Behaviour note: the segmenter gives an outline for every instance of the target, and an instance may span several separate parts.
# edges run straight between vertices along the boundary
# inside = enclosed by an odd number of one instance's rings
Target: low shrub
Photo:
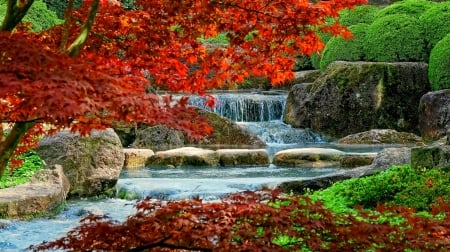
[[[353,9],[345,9],[339,12],[339,16],[340,16],[339,20],[341,24],[348,26],[356,25],[361,23],[370,24],[374,21],[376,13],[381,10],[380,9],[380,8],[376,6],[372,5],[362,5],[358,6]]]
[[[352,33],[354,37],[351,39],[345,39],[341,37],[334,37],[329,40],[323,52],[322,57],[320,64],[321,71],[324,71],[330,63],[340,60],[345,61],[359,61],[365,59],[363,47],[364,36],[369,25],[361,23],[363,24],[359,24],[348,27]]]
[[[450,66],[450,33],[440,40],[432,50],[430,54],[428,69],[428,74],[431,85],[431,89],[435,91],[438,90],[446,89],[450,88],[450,70],[449,72]]]
[[[363,43],[364,50],[367,60],[379,62],[393,62],[408,61],[419,62],[426,61],[427,57],[423,35],[420,25],[415,17],[404,14],[395,14],[376,19],[368,28]]]
[[[399,1],[387,6],[376,13],[375,17],[376,19],[391,15],[400,14],[405,14],[413,16],[417,18],[435,4],[435,3],[432,2],[427,0],[405,0],[403,1]]]
[[[421,26],[424,33],[424,37],[427,50],[429,54],[436,44],[450,32],[450,24],[448,24],[450,20],[450,2],[441,2],[435,4],[419,17],[419,22]],[[443,25],[447,23],[447,25]]]
[[[28,182],[33,175],[44,167],[44,163],[42,159],[37,155],[35,151],[28,151],[17,158],[23,161],[22,165],[19,167],[14,169],[11,173],[5,172],[5,174],[1,177],[0,182],[0,189],[5,188],[11,187],[22,184]]]

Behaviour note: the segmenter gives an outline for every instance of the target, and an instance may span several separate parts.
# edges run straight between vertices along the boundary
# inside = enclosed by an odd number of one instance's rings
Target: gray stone
[[[442,90],[433,92],[429,92],[422,96],[420,100],[419,109],[419,127],[421,134],[424,139],[431,140],[435,140],[446,135],[446,134],[450,129],[450,89],[445,89],[447,90]]]
[[[395,130],[391,129],[371,129],[371,130],[350,135],[349,135],[338,140],[338,144],[415,144],[422,143],[422,138],[412,133],[404,132],[399,132]]]
[[[219,156],[219,161],[220,165],[225,166],[249,166],[266,165],[270,165],[270,159],[267,150],[263,149],[218,149],[217,152]]]
[[[37,153],[48,165],[52,166],[59,163],[63,168],[65,174],[69,180],[71,185],[70,189],[69,196],[89,197],[93,196],[112,195],[115,193],[115,186],[124,163],[124,155],[120,141],[116,133],[111,129],[97,131],[92,131],[90,136],[82,137],[78,134],[74,134],[66,130],[60,132],[54,136],[46,136],[41,140],[37,149]]]
[[[395,165],[409,164],[411,161],[411,148],[402,147],[404,148],[388,148],[384,149],[378,153],[371,165],[363,166],[346,170],[342,170],[329,174],[312,178],[300,180],[284,182],[277,186],[285,192],[293,192],[298,194],[302,194],[309,190],[319,190],[330,186],[335,182],[347,179],[368,176],[387,169]]]
[[[148,161],[147,166],[167,167],[194,166],[198,167],[199,166],[214,167],[219,165],[219,154],[215,151],[198,148],[190,147],[183,147],[179,148],[165,151],[160,151],[155,153]]]
[[[185,138],[182,132],[177,130],[170,129],[163,125],[158,125],[150,127],[143,127],[136,130],[136,136],[134,142],[129,146],[132,148],[144,148],[151,149],[155,151],[167,150],[180,147],[184,145]]]
[[[340,157],[344,155],[345,153],[341,151],[333,149],[321,148],[298,148],[296,149],[291,149],[280,151],[275,154],[273,158],[273,164],[280,166],[308,167],[326,167],[339,165]]]
[[[124,162],[124,169],[133,169],[145,167],[146,163],[147,163],[149,158],[154,155],[154,151],[149,149],[135,149],[125,148],[127,149],[123,149],[125,159]]]
[[[439,169],[450,170],[450,145],[444,145],[442,146],[434,146],[416,147],[411,149],[411,166],[415,169],[420,169],[424,168],[429,169],[435,168]]]
[[[346,154],[340,158],[339,163],[341,168],[351,168],[369,165],[372,164],[372,163],[375,158],[377,154],[375,153],[354,153],[350,154]]]
[[[313,84],[300,84],[293,86],[288,95],[286,103],[286,110],[284,116],[284,122],[298,128],[307,128],[332,138],[340,138],[348,135],[373,129],[394,129],[401,132],[418,133],[418,115],[417,111],[421,97],[430,90],[427,73],[427,64],[410,62],[389,63],[373,62],[333,62],[327,69]]]
[[[61,166],[55,165],[53,169],[44,169],[37,172],[29,182],[25,184],[0,190],[0,216],[9,218],[26,217],[49,212],[61,205],[65,200],[70,188],[70,183],[65,175]]]

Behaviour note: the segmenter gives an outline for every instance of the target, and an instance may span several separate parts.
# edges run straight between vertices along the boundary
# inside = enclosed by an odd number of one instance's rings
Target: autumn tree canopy
[[[281,83],[293,76],[291,70],[297,54],[310,54],[324,47],[317,35],[317,31],[350,36],[348,30],[337,22],[325,22],[325,17],[337,17],[340,10],[362,4],[365,0],[312,1],[302,0],[136,0],[133,10],[124,10],[119,2],[112,0],[85,0],[79,9],[73,7],[73,0],[68,0],[64,23],[41,32],[31,32],[20,22],[34,0],[8,0],[5,18],[1,26],[0,39],[0,112],[2,125],[0,129],[0,176],[13,154],[18,153],[34,144],[36,134],[51,133],[64,128],[87,135],[92,129],[101,129],[111,126],[113,122],[141,122],[151,124],[164,124],[170,127],[184,130],[189,137],[198,138],[211,132],[211,128],[198,118],[194,109],[187,106],[187,100],[173,101],[169,96],[160,96],[146,90],[163,87],[167,90],[203,94],[208,90],[231,83],[240,82],[250,75],[269,77],[273,84]],[[197,38],[214,36],[225,31],[230,40],[230,45],[213,47],[201,43]],[[5,125],[11,129],[6,137],[3,133]]]

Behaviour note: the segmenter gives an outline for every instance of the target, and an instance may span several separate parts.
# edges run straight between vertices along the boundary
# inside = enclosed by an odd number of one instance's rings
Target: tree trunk
[[[0,29],[3,31],[12,31],[16,26],[22,19],[26,14],[28,10],[31,6],[33,4],[34,0],[30,0],[22,1],[18,2],[17,0],[8,0],[6,14]]]
[[[27,131],[33,127],[37,122],[19,122],[15,123],[13,127],[6,137],[2,137],[0,143],[0,178],[1,178],[14,151],[20,142],[20,141]]]

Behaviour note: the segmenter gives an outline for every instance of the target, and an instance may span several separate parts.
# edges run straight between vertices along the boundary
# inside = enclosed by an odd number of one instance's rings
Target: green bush
[[[311,64],[314,70],[315,69],[320,69],[320,62],[322,58],[323,49],[322,51],[315,53],[313,53],[310,57]],[[332,34],[326,33],[318,32],[318,34],[324,45],[325,43],[325,46],[328,42],[333,36]]]
[[[450,33],[450,2],[442,2],[434,5],[419,17],[419,22],[421,26],[424,33],[424,37],[428,54],[432,49],[446,34]]]
[[[387,170],[371,176],[360,178],[351,179],[335,183],[333,186],[323,190],[315,192],[311,195],[311,198],[324,201],[325,205],[335,211],[342,212],[349,211],[345,208],[351,208],[357,205],[360,205],[366,208],[373,208],[380,204],[394,204],[400,206],[406,206],[413,207],[418,211],[429,211],[431,203],[437,203],[440,198],[445,199],[450,199],[450,175],[448,172],[436,169],[424,170],[415,170],[409,165],[403,165],[401,166],[394,166]]]
[[[368,27],[364,40],[363,45],[366,57],[366,60],[380,62],[391,62],[408,61],[419,62],[427,60],[427,54],[425,49],[425,45],[423,37],[423,33],[416,17],[411,16],[404,14],[396,14],[377,19]]]
[[[38,171],[44,167],[44,163],[41,158],[37,155],[35,151],[29,151],[18,157],[24,162],[20,167],[14,169],[12,173],[5,172],[5,174],[1,177],[0,182],[0,189],[14,186],[26,183],[34,174],[34,173]]]
[[[426,11],[436,3],[426,0],[403,0],[405,1],[400,1],[387,6],[376,13],[375,17],[376,19],[384,17],[390,15],[401,14],[405,14],[410,15],[416,17],[418,17]]]
[[[448,89],[450,88],[450,33],[440,40],[432,50],[429,57],[428,74],[431,85],[431,89],[435,91],[437,90]]]
[[[341,37],[334,37],[329,40],[323,52],[322,57],[320,64],[320,68],[323,72],[331,62],[340,60],[345,61],[357,61],[364,60],[364,56],[363,43],[368,24],[361,23],[356,25],[350,26],[349,28],[353,35],[353,39],[345,39]]]
[[[350,26],[362,23],[370,24],[374,21],[376,13],[381,10],[380,9],[380,8],[376,6],[372,5],[362,5],[358,6],[353,9],[345,9],[339,12],[340,17],[339,20],[341,24],[348,26]]]
[[[41,0],[35,0],[34,2],[21,22],[28,22],[32,24],[32,31],[40,31],[45,30],[49,28],[58,24],[62,23],[62,20],[58,18],[55,12],[51,11],[47,9],[47,5]],[[0,19],[3,21],[7,8],[6,1],[0,1]]]

